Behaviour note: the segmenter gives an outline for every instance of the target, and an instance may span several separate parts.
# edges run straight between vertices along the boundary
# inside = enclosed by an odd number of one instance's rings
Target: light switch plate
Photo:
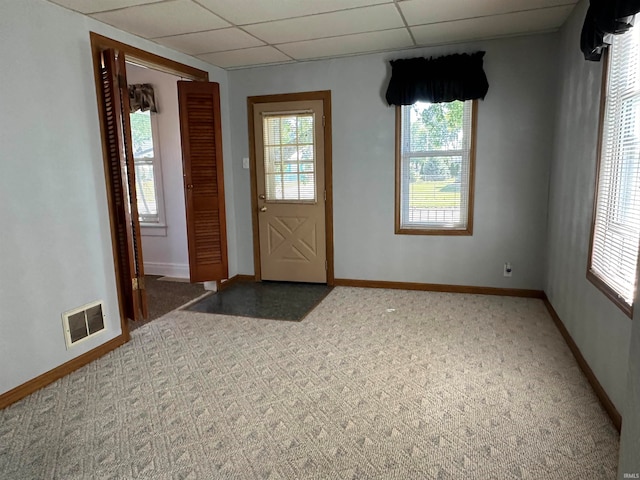
[[[249,159],[248,157],[244,157],[242,160],[243,169],[249,169]]]

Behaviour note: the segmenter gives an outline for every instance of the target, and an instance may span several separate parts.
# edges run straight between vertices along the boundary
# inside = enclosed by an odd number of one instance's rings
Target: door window
[[[290,202],[315,203],[317,199],[316,190],[316,170],[314,140],[314,128],[315,120],[313,112],[301,112],[282,114],[263,114],[264,156],[265,188],[266,201],[273,202]]]

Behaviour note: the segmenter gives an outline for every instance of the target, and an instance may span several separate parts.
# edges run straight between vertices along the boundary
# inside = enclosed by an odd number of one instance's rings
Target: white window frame
[[[470,109],[470,115],[471,119],[468,125],[469,130],[464,132],[465,138],[463,149],[453,151],[411,152],[406,144],[404,145],[403,125],[409,122],[408,108],[396,106],[396,183],[395,234],[436,235],[462,235],[471,236],[473,231],[474,184],[475,172],[475,151],[477,124],[477,100],[467,100],[465,104],[465,109]],[[463,160],[468,162],[468,173],[466,185],[461,186],[467,196],[467,217],[462,225],[452,225],[445,222],[426,223],[422,222],[406,222],[402,220],[408,218],[409,202],[409,186],[404,184],[409,175],[405,175],[408,161],[413,157],[419,156],[430,157],[455,156],[461,156]]]
[[[153,148],[154,153],[154,157],[134,158],[134,164],[150,162],[153,166],[154,184],[156,199],[156,206],[158,213],[158,222],[140,220],[141,232],[143,236],[166,236],[166,220],[164,204],[162,169],[161,153],[160,149],[158,120],[157,113],[150,112],[150,118]]]
[[[640,68],[640,30],[634,28],[622,35],[616,35],[604,58],[596,183],[590,245],[587,272],[587,278],[629,317],[633,317],[633,302],[635,297],[640,235],[640,221],[632,221],[640,211],[640,194],[637,199],[627,193],[638,190],[640,179],[640,148],[633,148],[633,144],[640,141],[640,89],[635,87],[629,90],[620,87],[619,80],[624,78],[623,67],[630,71],[629,62],[635,62],[634,70]],[[633,99],[638,103],[633,110],[636,120],[636,129],[630,137],[622,127],[623,110]],[[623,193],[617,192],[627,192],[623,199]],[[629,43],[633,39],[635,45]]]

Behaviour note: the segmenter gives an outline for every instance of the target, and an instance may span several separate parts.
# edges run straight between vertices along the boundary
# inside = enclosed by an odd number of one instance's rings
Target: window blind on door
[[[616,295],[628,305],[633,305],[640,233],[640,28],[635,28],[622,35],[615,36],[610,56],[599,170],[590,262],[590,271],[614,291]]]
[[[316,177],[314,132],[315,118],[313,112],[293,112],[282,114],[263,114],[265,186],[266,201],[316,202]]]

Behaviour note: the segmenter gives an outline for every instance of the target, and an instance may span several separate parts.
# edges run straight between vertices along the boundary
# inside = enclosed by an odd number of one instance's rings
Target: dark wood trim
[[[0,409],[3,409],[42,388],[101,357],[129,341],[128,330],[126,336],[124,333],[89,351],[45,373],[0,395]]]
[[[395,136],[395,212],[394,218],[396,234],[417,235],[462,236],[473,236],[473,230],[474,205],[475,189],[475,175],[478,101],[474,99],[471,104],[471,133],[469,159],[469,170],[468,213],[467,224],[466,228],[455,229],[451,228],[430,229],[416,228],[401,228],[401,187],[402,165],[402,107],[396,105]]]
[[[253,254],[254,266],[254,271],[255,281],[261,281],[261,266],[259,246],[260,242],[259,235],[259,224],[257,194],[256,154],[255,145],[254,106],[257,102],[253,101],[253,97],[247,97],[248,124],[250,168],[251,209],[252,213]]]
[[[395,289],[425,291],[490,295],[522,297],[529,298],[544,298],[544,292],[540,290],[486,287],[476,286],[455,285],[407,282],[348,279],[339,278],[335,280],[335,286],[346,286],[364,288],[372,288]]]
[[[100,44],[91,35],[91,45],[93,62],[97,104],[100,130],[103,161],[109,218],[111,239],[112,255],[114,268],[119,311],[120,318],[121,330],[127,341],[129,340],[129,332],[127,320],[127,315],[125,306],[127,303],[126,285],[123,285],[121,268],[118,259],[120,258],[118,237],[117,233],[118,227],[117,216],[116,201],[109,187],[111,180],[111,171],[108,148],[107,127],[105,120],[105,108],[102,99],[102,77],[101,73],[102,53],[106,48]]]
[[[98,34],[94,32],[90,32],[90,36],[92,47],[97,47],[101,50],[112,49],[125,53],[127,61],[184,78],[188,78],[197,81],[209,81],[209,76],[208,72],[156,55]]]
[[[395,233],[399,234],[401,230],[401,200],[402,154],[402,106],[396,106],[395,111],[395,200],[394,211]]]
[[[469,236],[473,234],[474,216],[475,183],[476,155],[477,134],[478,112],[479,103],[478,100],[472,100],[472,107],[471,130],[470,148],[469,159],[470,157],[469,176],[468,209],[467,231]]]
[[[621,432],[622,417],[609,397],[583,356],[579,348],[571,336],[546,295],[544,293],[543,300],[545,305],[550,315],[568,346],[595,393],[598,399],[610,418],[617,430]]]
[[[247,97],[247,107],[249,142],[251,197],[253,235],[253,250],[255,281],[261,281],[261,274],[259,240],[259,227],[257,193],[257,176],[255,170],[256,161],[254,117],[254,108],[255,104],[319,100],[323,101],[323,113],[325,117],[324,139],[324,156],[325,188],[327,195],[325,206],[325,227],[327,271],[327,285],[335,285],[334,253],[333,236],[333,196],[332,155],[332,124],[331,91],[300,92],[296,93],[255,96]]]
[[[138,288],[132,290],[133,310],[133,320],[140,321],[148,318],[148,311],[146,290],[140,280],[144,278],[144,265],[141,234],[138,210],[134,160],[130,118],[128,113],[121,113],[130,111],[130,102],[127,89],[114,83],[113,88],[122,107],[122,112],[117,111],[116,117],[123,126],[120,132],[124,141],[119,171],[127,173],[122,178],[124,184],[122,188],[123,192],[129,192],[130,202],[124,200],[131,207],[125,211],[127,237],[132,239],[132,245],[130,245],[129,266],[129,278],[138,280]],[[116,70],[117,78],[127,85],[125,55],[121,54],[116,60],[117,66]]]
[[[109,173],[108,148],[105,135],[106,127],[104,120],[104,107],[101,100],[102,79],[101,74],[101,54],[103,50],[113,49],[123,53],[126,59],[138,64],[183,77],[198,81],[209,81],[209,76],[208,72],[176,62],[100,35],[90,31],[90,40],[93,63],[96,93],[105,176],[105,182],[109,183]],[[122,333],[127,342],[130,338],[127,319],[124,306],[124,291],[119,274],[117,238],[116,234],[117,224],[113,197],[107,187],[107,197],[113,257]]]
[[[238,274],[226,280],[218,282],[218,291],[222,291],[237,283],[250,282],[255,282],[255,275],[250,275]]]
[[[595,183],[592,216],[592,220],[590,230],[590,238],[588,260],[586,276],[589,281],[608,298],[630,318],[633,318],[633,305],[629,305],[619,296],[617,292],[601,279],[592,269],[592,258],[597,210],[597,204],[600,177],[603,145],[603,137],[607,103],[608,83],[610,60],[610,48],[605,50],[603,62],[602,63],[602,74],[598,131],[597,153]]]
[[[395,231],[396,234],[409,235],[420,235],[443,236],[472,236],[472,232],[468,229],[429,229],[407,228],[397,228]]]
[[[325,117],[324,140],[325,164],[325,188],[326,192],[325,213],[326,219],[325,226],[327,257],[327,284],[333,286],[335,282],[333,232],[333,185],[332,162],[332,109],[331,90],[321,92],[323,101],[323,112]]]

